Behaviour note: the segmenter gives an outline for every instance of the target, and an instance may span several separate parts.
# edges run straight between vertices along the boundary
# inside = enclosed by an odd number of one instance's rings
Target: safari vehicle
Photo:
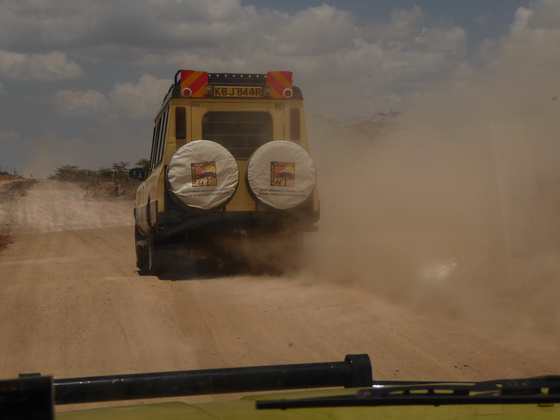
[[[187,256],[198,250],[211,251],[226,259],[238,246],[226,245],[231,238],[283,237],[296,239],[301,232],[312,229],[319,216],[319,202],[316,184],[316,169],[309,151],[301,90],[292,84],[292,73],[283,70],[264,74],[219,74],[188,70],[179,70],[155,119],[149,168],[133,168],[129,176],[143,181],[137,191],[135,207],[135,226],[137,265],[141,273],[155,275],[165,270],[167,248],[180,244],[185,245]]]
[[[307,388],[306,391],[248,396],[240,400],[191,404],[179,401],[58,412],[55,418],[71,420],[100,419],[233,419],[354,419],[373,418],[396,419],[474,419],[491,417],[495,419],[555,419],[560,417],[560,375],[511,380],[497,380],[473,383],[377,381],[373,380],[370,360],[367,354],[346,355],[344,362],[317,363],[126,375],[61,379],[57,380],[47,376],[33,375],[9,381],[0,381],[0,411],[4,419],[53,419],[55,413],[54,406],[95,402],[224,393]],[[324,388],[318,391],[309,388]]]

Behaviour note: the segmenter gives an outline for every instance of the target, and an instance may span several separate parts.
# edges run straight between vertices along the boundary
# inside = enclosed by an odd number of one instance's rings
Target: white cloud
[[[52,99],[58,113],[68,116],[86,116],[98,118],[106,118],[106,122],[113,120],[118,117],[145,118],[153,118],[158,110],[164,95],[172,83],[171,79],[158,79],[148,74],[143,74],[136,83],[116,83],[112,91],[105,95],[98,91],[91,89],[84,91],[58,90]]]
[[[511,27],[511,32],[514,33],[521,31],[527,28],[529,21],[529,19],[533,16],[534,12],[533,10],[521,7],[517,9],[515,15],[515,19]]]
[[[243,8],[239,0],[216,0],[211,4],[197,0],[150,0],[151,7],[151,11],[163,18],[179,21],[184,21],[186,17],[191,21],[211,22],[220,21],[226,21],[239,14]],[[248,7],[248,9],[253,9],[253,7]]]
[[[78,115],[85,116],[99,113],[107,109],[109,105],[103,94],[94,90],[90,89],[86,91],[79,91],[61,90],[57,91],[54,97],[54,103],[57,110],[59,112],[66,115]]]
[[[0,4],[0,49],[11,51],[63,50],[70,48],[78,50],[106,45],[118,45],[124,48],[131,46],[142,47],[146,49],[159,48],[165,44],[176,46],[180,43],[187,46],[196,41],[204,41],[209,35],[213,40],[223,34],[218,27],[230,26],[228,22],[238,20],[237,16],[240,12],[254,10],[252,6],[242,7],[239,0],[214,0],[212,4],[195,0],[151,0],[140,3],[134,0],[106,1],[70,0],[55,0],[47,2],[32,0],[3,0]],[[183,36],[190,35],[190,39]]]
[[[126,116],[138,118],[153,118],[158,110],[164,95],[170,87],[172,80],[168,79],[158,79],[148,74],[144,74],[140,78],[137,84],[129,83],[117,83],[110,95],[112,104],[116,111]]]
[[[41,81],[72,79],[82,76],[83,72],[82,68],[77,64],[71,60],[69,60],[65,54],[60,52],[52,52],[44,54],[28,54],[16,53],[5,51],[0,51],[0,75],[11,79],[20,80],[36,80]]]
[[[111,3],[111,7],[101,7],[97,2],[60,0],[52,2],[53,6],[37,5],[30,0],[8,1],[14,23],[0,16],[0,34],[17,32],[26,48],[64,48],[85,63],[94,62],[99,65],[105,62],[124,63],[153,74],[154,69],[169,69],[169,77],[179,68],[213,71],[260,72],[277,69],[292,70],[301,86],[313,96],[318,112],[328,112],[325,105],[333,102],[324,86],[344,92],[359,91],[365,102],[373,104],[372,95],[382,98],[403,96],[407,91],[420,89],[432,80],[452,73],[463,64],[467,36],[462,28],[439,22],[429,22],[418,5],[408,9],[394,9],[388,22],[375,21],[361,25],[351,12],[325,4],[290,13],[244,5],[240,0],[217,0],[210,5],[196,0],[149,0],[140,7],[132,0],[123,0]],[[151,116],[155,111],[147,105],[148,80],[141,86],[129,83],[117,84],[109,99],[117,108],[128,109],[130,115]],[[364,113],[363,104],[344,108],[349,114]],[[3,44],[12,45],[13,37],[0,37],[0,49]],[[167,86],[153,94],[159,101]]]
[[[425,16],[418,6],[415,6],[409,10],[396,8],[392,11],[389,22],[374,22],[365,28],[371,38],[379,39],[380,38],[385,39],[398,40],[410,38],[412,37],[420,31],[425,20]]]
[[[291,14],[252,6],[244,6],[240,0],[215,0],[212,5],[196,0],[151,0],[138,7],[138,3],[132,0],[113,2],[110,7],[82,0],[60,0],[40,5],[30,0],[5,2],[4,10],[11,18],[0,18],[0,36],[3,32],[8,36],[0,37],[0,49],[4,43],[12,47],[14,40],[29,49],[45,48],[49,49],[70,48],[84,61],[126,62],[138,66],[167,66],[177,68],[193,67],[215,71],[265,71],[275,66],[297,70],[311,68],[322,69],[345,56],[360,40],[384,51],[384,58],[392,61],[389,65],[378,62],[378,78],[382,80],[387,68],[394,68],[396,62],[415,70],[414,56],[403,57],[407,50],[420,48],[429,54],[436,51],[450,55],[434,64],[451,59],[464,47],[464,31],[456,27],[447,28],[426,24],[424,14],[418,6],[393,11],[389,22],[375,22],[360,25],[352,13],[326,4],[301,10]],[[365,63],[357,62],[352,66],[361,67]]]
[[[194,22],[187,16],[182,20],[178,17],[167,22],[161,22],[161,33],[168,37],[168,48],[142,50],[144,54],[135,57],[144,65],[166,64],[173,69],[188,68],[212,71],[263,72],[274,69],[286,69],[294,72],[297,83],[301,84],[317,111],[330,113],[340,108],[333,99],[333,91],[339,91],[340,95],[357,92],[344,111],[353,114],[370,113],[369,109],[379,106],[379,100],[372,100],[376,94],[384,104],[386,99],[399,97],[409,91],[425,88],[433,80],[451,75],[464,65],[467,35],[463,28],[438,22],[428,24],[419,6],[408,10],[394,10],[389,23],[359,24],[351,13],[325,4],[290,14],[277,11],[242,7],[232,8],[226,18],[207,22],[208,16],[201,16],[201,22]],[[177,41],[183,44],[179,47],[175,45]]]
[[[349,41],[359,35],[359,30],[354,23],[352,15],[348,12],[338,10],[331,6],[324,4],[320,6],[309,8],[299,12],[292,16],[285,14],[277,14],[267,17],[267,28],[262,28],[265,35],[264,43],[260,47],[269,48],[277,54],[294,57],[301,56],[311,57],[340,51],[349,46]],[[255,43],[260,42],[256,38]]]
[[[54,0],[46,2],[39,0],[3,0],[0,4],[0,49],[5,49],[11,51],[34,52],[39,50],[46,51],[61,50],[71,45],[80,45],[88,33],[91,33],[100,22],[98,18],[101,14],[107,13],[110,8],[106,2],[96,2],[84,0]]]
[[[456,26],[449,28],[442,28],[438,27],[424,28],[420,32],[415,38],[417,45],[425,50],[443,52],[456,52],[463,53],[466,49],[467,33],[463,28]]]

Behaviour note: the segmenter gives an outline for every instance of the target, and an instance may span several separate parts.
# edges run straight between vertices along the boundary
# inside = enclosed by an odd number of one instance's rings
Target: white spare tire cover
[[[277,209],[284,210],[294,208],[307,200],[314,190],[316,182],[316,171],[314,163],[307,151],[300,146],[292,142],[284,140],[276,140],[265,144],[256,150],[249,159],[247,170],[247,178],[250,189],[261,203]]]
[[[175,152],[168,166],[168,180],[170,188],[174,195],[187,205],[196,209],[208,210],[216,208],[227,202],[235,193],[239,179],[238,167],[235,159],[226,148],[215,142],[206,140],[198,140],[186,144]]]

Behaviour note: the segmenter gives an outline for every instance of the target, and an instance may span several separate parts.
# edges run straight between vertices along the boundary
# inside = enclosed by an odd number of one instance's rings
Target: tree
[[[143,159],[138,160],[135,164],[137,167],[144,168],[149,168],[150,164],[150,163],[149,159],[141,158]]]
[[[125,162],[121,161],[112,164],[112,168],[114,173],[115,180],[116,179],[128,178],[129,166],[129,162]]]
[[[87,170],[83,170],[76,165],[65,165],[56,169],[53,175],[50,175],[49,178],[58,180],[63,181],[71,181],[76,182],[83,181],[87,176]]]

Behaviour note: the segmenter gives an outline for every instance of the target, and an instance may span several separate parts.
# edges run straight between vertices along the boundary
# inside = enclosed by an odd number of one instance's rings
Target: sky
[[[102,0],[1,0],[0,5],[0,170],[16,171],[27,176],[46,177],[61,165],[77,165],[83,168],[96,169],[121,161],[133,163],[149,155],[153,118],[178,68],[210,71],[262,73],[271,70],[291,70],[294,74],[294,83],[304,91],[307,114],[345,120],[368,119],[379,113],[394,111],[405,113],[413,107],[421,108],[419,97],[468,85],[479,80],[491,80],[494,69],[530,66],[533,58],[555,74],[559,74],[560,4],[557,0],[379,0],[375,1],[341,0],[310,1],[232,0]],[[532,58],[536,45],[545,53]],[[560,95],[556,85],[549,96]]]

